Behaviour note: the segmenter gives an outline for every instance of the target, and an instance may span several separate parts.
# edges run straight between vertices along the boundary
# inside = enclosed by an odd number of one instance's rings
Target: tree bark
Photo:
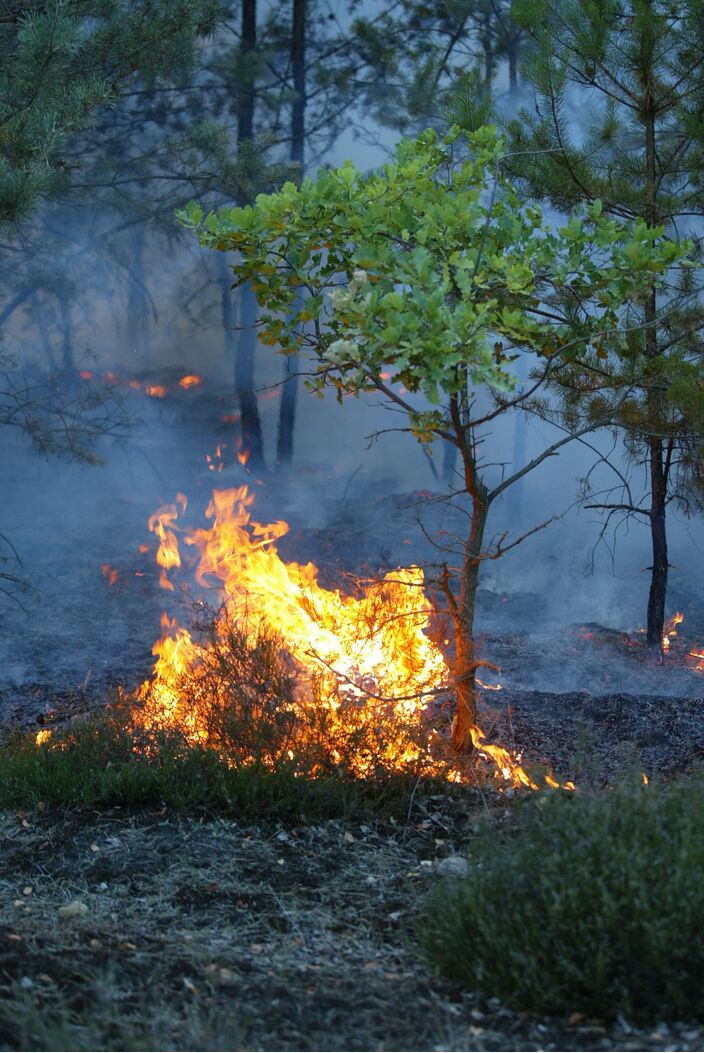
[[[664,460],[664,440],[661,436],[664,410],[657,370],[648,371],[646,402],[649,426],[653,431],[647,441],[650,482],[650,518],[652,553],[652,563],[647,616],[647,647],[661,653],[664,627],[668,574],[666,522],[667,479]],[[648,225],[655,226],[658,220],[657,199],[657,161],[655,135],[656,109],[652,83],[651,70],[644,70],[644,87],[642,113],[645,135],[645,218]],[[644,338],[646,359],[654,366],[658,355],[657,317],[657,296],[653,286],[647,293],[644,310],[645,332]]]
[[[290,159],[298,168],[299,179],[303,175],[305,158],[305,123],[306,89],[305,61],[307,0],[293,0],[291,44],[291,62],[294,96],[291,113],[291,138]],[[293,455],[298,386],[298,354],[287,356],[284,366],[284,379],[282,387],[277,436],[277,465],[282,466],[290,465]]]
[[[239,403],[242,446],[242,452],[246,454],[248,466],[255,471],[261,471],[266,469],[261,423],[256,393],[254,372],[257,343],[256,325],[258,314],[258,305],[251,287],[248,283],[241,289],[239,330],[235,362],[235,387]]]
[[[241,288],[239,328],[235,349],[235,390],[239,404],[241,429],[242,451],[247,456],[249,466],[257,472],[266,468],[262,430],[254,381],[254,369],[257,345],[257,326],[258,308],[256,297],[248,284]],[[256,86],[253,69],[248,64],[250,54],[255,50],[257,41],[257,0],[242,0],[240,56],[243,60],[243,72],[237,93],[238,117],[238,144],[239,148],[253,139]],[[223,309],[223,321],[227,312]]]
[[[509,93],[512,97],[516,93],[518,86],[518,72],[519,40],[520,34],[515,24],[511,21],[509,29],[509,37],[507,49],[507,53],[509,74]]]
[[[130,256],[129,263],[128,308],[127,314],[128,340],[130,350],[139,354],[147,353],[149,346],[149,308],[144,261],[144,226],[134,227],[130,233],[128,243]]]
[[[477,706],[478,694],[476,684],[477,663],[474,639],[474,622],[476,610],[476,599],[481,563],[481,553],[488,511],[486,492],[479,480],[475,478],[472,497],[472,514],[470,534],[465,546],[460,597],[455,616],[455,637],[456,651],[454,672],[456,683],[456,713],[452,730],[452,747],[459,752],[466,752],[472,748],[471,732],[477,721]]]
[[[458,602],[448,593],[453,623],[455,642],[455,656],[454,671],[456,686],[456,711],[452,729],[451,743],[456,752],[466,752],[472,748],[472,731],[477,719],[476,657],[474,639],[474,623],[477,591],[482,560],[482,550],[489,507],[489,492],[479,476],[472,436],[469,431],[468,408],[462,395],[454,395],[450,397],[449,409],[457,446],[462,460],[464,484],[472,505],[469,534],[464,546],[462,576]]]

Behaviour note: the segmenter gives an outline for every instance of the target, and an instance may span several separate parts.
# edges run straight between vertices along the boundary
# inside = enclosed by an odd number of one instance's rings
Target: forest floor
[[[543,1020],[516,1014],[439,979],[426,964],[414,941],[414,923],[429,891],[440,879],[438,862],[465,846],[483,810],[507,808],[507,799],[470,791],[451,805],[443,794],[414,803],[408,820],[328,821],[314,825],[244,825],[223,819],[191,820],[161,812],[133,814],[120,810],[91,814],[47,808],[0,816],[0,1048],[7,1050],[138,1050],[695,1050],[704,1048],[704,1029],[686,1025],[641,1031],[582,1018]]]

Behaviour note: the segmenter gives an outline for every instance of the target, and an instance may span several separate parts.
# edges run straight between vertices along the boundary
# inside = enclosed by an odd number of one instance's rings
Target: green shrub
[[[505,831],[487,826],[471,845],[469,878],[434,890],[420,925],[421,938],[431,959],[444,974],[520,1010],[559,1014],[577,1011],[604,1019],[620,1014],[636,1022],[704,1018],[704,780],[698,776],[667,787],[623,785],[592,795],[558,793],[528,801]]]
[[[54,733],[46,744],[37,747],[33,734],[11,733],[0,746],[0,808],[31,808],[38,804],[87,807],[165,807],[181,813],[209,811],[246,820],[290,820],[344,817],[375,812],[406,815],[410,790],[409,780],[400,778],[374,784],[331,774],[312,779],[300,776],[293,764],[280,763],[274,772],[257,763],[237,763],[214,748],[190,745],[179,732],[141,733],[134,730],[129,709],[117,706]]]

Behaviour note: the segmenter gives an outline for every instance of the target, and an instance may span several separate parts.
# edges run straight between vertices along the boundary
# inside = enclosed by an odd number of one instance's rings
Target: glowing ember
[[[201,385],[202,379],[198,374],[189,374],[182,377],[181,378],[178,383],[181,388],[185,390]]]
[[[205,458],[207,464],[210,471],[217,472],[222,472],[225,467],[224,455],[224,451],[226,448],[226,444],[218,444],[215,453],[212,455],[207,454]]]
[[[145,390],[147,395],[154,398],[165,398],[167,394],[167,390],[165,386],[161,385],[146,385]]]
[[[101,572],[106,578],[109,586],[115,585],[119,576],[119,572],[116,568],[112,568],[109,564],[106,563],[101,565]]]
[[[296,673],[295,687],[277,719],[289,721],[286,756],[304,754],[314,736],[330,767],[343,761],[354,775],[368,777],[381,770],[442,775],[452,781],[464,781],[470,776],[456,757],[451,772],[441,758],[443,739],[432,727],[436,697],[452,693],[443,655],[427,635],[432,612],[425,595],[423,570],[413,566],[390,572],[380,581],[365,586],[354,596],[321,587],[315,565],[282,562],[275,544],[289,529],[284,521],[261,525],[250,518],[253,495],[244,487],[214,492],[206,513],[213,525],[184,534],[183,541],[198,552],[196,579],[203,586],[216,585],[221,606],[211,639],[203,644],[164,613],[162,620],[163,636],[152,649],[157,658],[153,678],[142,685],[137,720],[142,727],[177,727],[194,743],[213,742],[209,694],[201,687],[220,660],[233,626],[256,648],[262,623],[281,641]],[[176,522],[177,505],[165,505],[148,522],[160,541],[157,557],[165,588],[174,589],[165,572],[181,564]],[[537,789],[537,784],[506,749],[486,743],[482,730],[474,727],[472,737],[478,754],[492,762],[500,783]],[[258,705],[258,693],[252,689],[251,705]],[[179,494],[182,511],[186,499]]]
[[[47,742],[52,736],[52,731],[49,729],[41,729],[37,734],[35,738],[35,742],[36,746],[41,746]]]
[[[246,466],[250,455],[250,451],[244,447],[241,437],[237,443],[236,455],[237,459],[242,466]]]

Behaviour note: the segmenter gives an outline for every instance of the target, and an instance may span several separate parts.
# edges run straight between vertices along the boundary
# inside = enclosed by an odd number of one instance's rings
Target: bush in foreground
[[[591,796],[558,794],[528,802],[510,829],[500,832],[488,826],[470,848],[471,873],[466,880],[433,892],[421,924],[421,938],[429,955],[441,972],[513,1007],[532,1012],[563,1014],[578,1011],[593,1017],[612,1018],[619,1014],[635,1022],[704,1018],[704,941],[704,779],[698,776],[665,788],[624,785]]]

